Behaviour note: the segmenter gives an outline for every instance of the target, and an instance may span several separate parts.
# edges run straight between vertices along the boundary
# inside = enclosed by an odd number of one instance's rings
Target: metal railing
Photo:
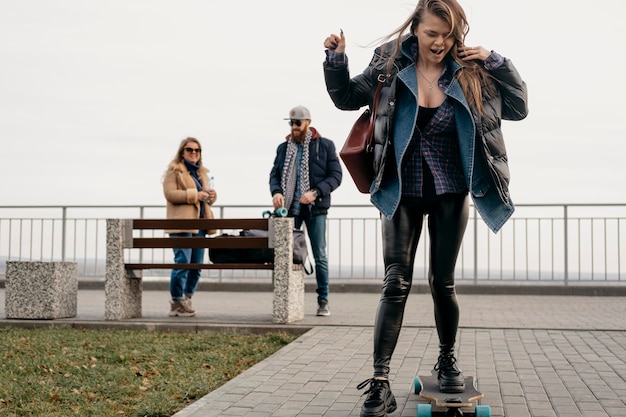
[[[520,204],[514,215],[498,234],[491,233],[473,208],[456,267],[457,280],[476,283],[502,281],[548,281],[566,285],[571,282],[625,282],[622,266],[626,256],[622,229],[626,223],[626,204],[561,204],[527,205]],[[104,277],[106,255],[106,218],[164,218],[165,206],[116,205],[112,206],[0,206],[0,274],[4,274],[5,260],[34,261],[77,261],[80,276]],[[384,273],[379,212],[370,205],[334,205],[329,213],[327,237],[330,277],[354,280],[380,279]],[[217,217],[258,217],[269,207],[256,205],[215,206]],[[424,279],[428,271],[428,230],[425,225],[416,255],[415,280]],[[269,271],[203,271],[206,275],[220,279],[267,279]],[[128,258],[138,257],[156,262],[173,257],[170,250],[129,250]],[[155,275],[169,275],[169,271],[151,271]]]

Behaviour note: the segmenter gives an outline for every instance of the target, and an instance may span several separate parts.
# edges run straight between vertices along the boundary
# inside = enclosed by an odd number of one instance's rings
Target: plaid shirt
[[[434,190],[436,195],[448,193],[464,193],[468,190],[463,172],[454,119],[454,109],[447,98],[438,109],[422,131],[416,127],[411,141],[402,162],[402,195],[410,197],[424,197],[424,188],[431,188],[428,184],[424,184],[424,162],[430,169],[434,183]],[[442,77],[440,85],[445,82]]]
[[[433,175],[435,195],[441,195],[447,193],[464,193],[468,191],[467,183],[464,176],[459,148],[454,116],[454,110],[447,97],[421,132],[417,125],[402,163],[402,195],[409,197],[425,197],[424,190],[432,190],[432,184],[424,184],[424,180],[430,180],[428,175],[425,179],[423,166],[425,162]],[[492,50],[491,55],[482,63],[488,71],[497,68],[503,64],[504,58]],[[449,72],[445,71],[438,81],[439,88],[443,91],[447,89],[452,80]],[[417,46],[413,45],[413,53],[417,54]]]

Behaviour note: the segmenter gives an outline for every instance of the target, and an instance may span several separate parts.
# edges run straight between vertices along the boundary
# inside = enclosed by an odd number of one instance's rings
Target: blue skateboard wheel
[[[488,405],[477,405],[475,408],[475,416],[478,417],[491,417],[491,413],[490,406]]]
[[[417,407],[417,417],[432,417],[432,408],[431,404],[418,404]]]
[[[414,393],[416,394],[420,394],[422,390],[421,382],[420,381],[418,377],[414,377]]]

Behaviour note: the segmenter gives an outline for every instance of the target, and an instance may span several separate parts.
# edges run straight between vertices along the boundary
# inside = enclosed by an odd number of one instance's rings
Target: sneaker
[[[195,313],[192,306],[192,302],[191,300],[192,298],[186,295],[184,295],[182,302],[187,308],[189,310]]]
[[[453,353],[441,353],[439,356],[438,361],[434,368],[434,370],[438,372],[438,378],[440,391],[444,393],[459,393],[463,392],[465,388],[464,377],[462,373],[456,365],[456,359]]]
[[[168,315],[171,317],[192,317],[196,315],[196,312],[190,308],[184,300],[174,300],[170,301],[171,309]]]
[[[396,410],[397,406],[396,400],[390,388],[389,381],[385,379],[377,379],[371,378],[360,383],[357,387],[359,390],[364,388],[369,382],[369,389],[363,393],[363,395],[368,394],[361,408],[361,417],[385,417],[387,413],[391,413]]]
[[[329,308],[327,300],[320,300],[318,304],[318,307],[316,315],[319,316],[329,316],[330,314]]]

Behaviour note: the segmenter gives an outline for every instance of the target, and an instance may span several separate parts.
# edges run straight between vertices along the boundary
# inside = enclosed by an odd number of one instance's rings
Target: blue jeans
[[[185,295],[189,297],[193,296],[196,290],[200,278],[201,270],[197,269],[173,269],[171,273],[170,286],[171,300],[183,300]],[[186,249],[174,248],[174,263],[204,263],[204,248],[192,249]],[[177,233],[170,233],[170,237],[204,237],[206,234],[205,230],[198,233],[193,234],[189,232]]]
[[[298,215],[294,217],[294,223],[296,228],[300,229],[303,222],[305,223],[314,257],[317,285],[318,302],[322,300],[328,300],[329,284],[329,280],[328,261],[326,247],[326,228],[327,214],[312,215],[301,219]]]

